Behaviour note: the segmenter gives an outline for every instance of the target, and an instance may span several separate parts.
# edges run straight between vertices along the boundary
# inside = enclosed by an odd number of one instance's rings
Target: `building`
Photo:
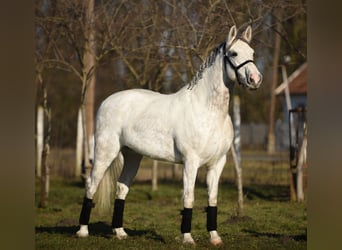
[[[283,119],[276,122],[276,146],[277,150],[288,150],[289,146],[289,107],[292,109],[302,108],[306,108],[307,104],[307,62],[304,63],[288,77],[288,81],[280,84],[275,90],[275,95],[284,95],[283,110]],[[288,97],[287,94],[287,87],[288,89]]]

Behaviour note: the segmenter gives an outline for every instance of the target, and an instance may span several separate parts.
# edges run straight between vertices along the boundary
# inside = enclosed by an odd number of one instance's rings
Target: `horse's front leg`
[[[206,179],[208,188],[208,196],[207,219],[207,229],[210,234],[210,241],[213,245],[217,246],[223,244],[223,242],[221,238],[217,232],[217,201],[218,187],[219,179],[221,175],[223,168],[226,162],[226,156],[224,156],[215,164],[211,166],[209,166]]]
[[[183,173],[183,183],[184,187],[183,194],[183,204],[184,210],[183,208],[182,215],[181,232],[183,235],[183,243],[188,244],[196,244],[191,235],[191,228],[192,212],[194,201],[194,191],[197,172],[199,166],[197,160],[189,160],[185,162]]]

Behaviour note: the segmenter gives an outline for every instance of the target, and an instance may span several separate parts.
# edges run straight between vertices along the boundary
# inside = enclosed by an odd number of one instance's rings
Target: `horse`
[[[112,230],[118,239],[123,239],[128,236],[123,227],[123,216],[126,196],[139,167],[140,162],[143,156],[159,160],[183,164],[183,205],[181,225],[182,243],[196,244],[191,234],[192,211],[194,204],[194,191],[197,172],[200,166],[207,166],[206,179],[208,191],[207,221],[206,226],[210,236],[210,242],[214,245],[219,245],[223,242],[217,231],[217,199],[219,179],[226,161],[226,155],[231,146],[233,138],[233,127],[228,111],[230,95],[235,82],[251,90],[258,89],[262,81],[262,76],[254,62],[254,50],[249,46],[252,36],[252,29],[249,25],[242,34],[237,37],[237,29],[234,24],[230,29],[226,40],[213,50],[200,66],[200,68],[189,83],[173,94],[163,94],[149,90],[137,89],[123,90],[109,96],[101,104],[96,115],[94,163],[90,176],[85,181],[85,194],[79,220],[80,228],[76,233],[78,237],[85,237],[89,236],[88,227],[91,211],[94,206],[93,198],[95,193],[99,198],[97,205],[104,207],[110,207],[110,189],[116,188],[112,221]]]

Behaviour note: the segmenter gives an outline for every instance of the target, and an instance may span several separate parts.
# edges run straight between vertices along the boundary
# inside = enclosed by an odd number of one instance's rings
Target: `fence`
[[[266,143],[267,141],[267,137],[268,127],[266,124],[262,123],[251,123],[247,124],[242,124],[241,127],[241,146],[245,148],[265,148]]]

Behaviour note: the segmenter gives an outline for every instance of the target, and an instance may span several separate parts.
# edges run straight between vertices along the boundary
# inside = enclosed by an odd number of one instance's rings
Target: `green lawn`
[[[78,219],[84,193],[83,182],[68,179],[52,178],[50,190],[48,208],[38,208],[39,198],[39,181],[36,182],[36,249],[159,249],[186,249],[190,246],[183,246],[180,242],[180,231],[182,186],[182,182],[165,182],[159,183],[158,190],[152,193],[150,183],[134,183],[127,198],[125,210],[124,225],[129,236],[127,240],[120,241],[113,237],[110,226],[111,214],[101,216],[95,209],[92,214],[89,227],[90,237],[80,239],[75,237],[75,233],[78,229]],[[225,242],[221,249],[306,249],[307,243],[307,222],[306,203],[289,202],[289,189],[287,185],[261,184],[248,184],[244,186],[245,202],[244,216],[239,218],[235,217],[237,193],[234,185],[226,181],[220,184],[218,200],[218,231]],[[205,228],[206,217],[204,209],[207,205],[206,186],[199,182],[196,185],[196,196],[192,225],[192,233],[197,244],[195,249],[211,249],[209,242],[209,236]]]

